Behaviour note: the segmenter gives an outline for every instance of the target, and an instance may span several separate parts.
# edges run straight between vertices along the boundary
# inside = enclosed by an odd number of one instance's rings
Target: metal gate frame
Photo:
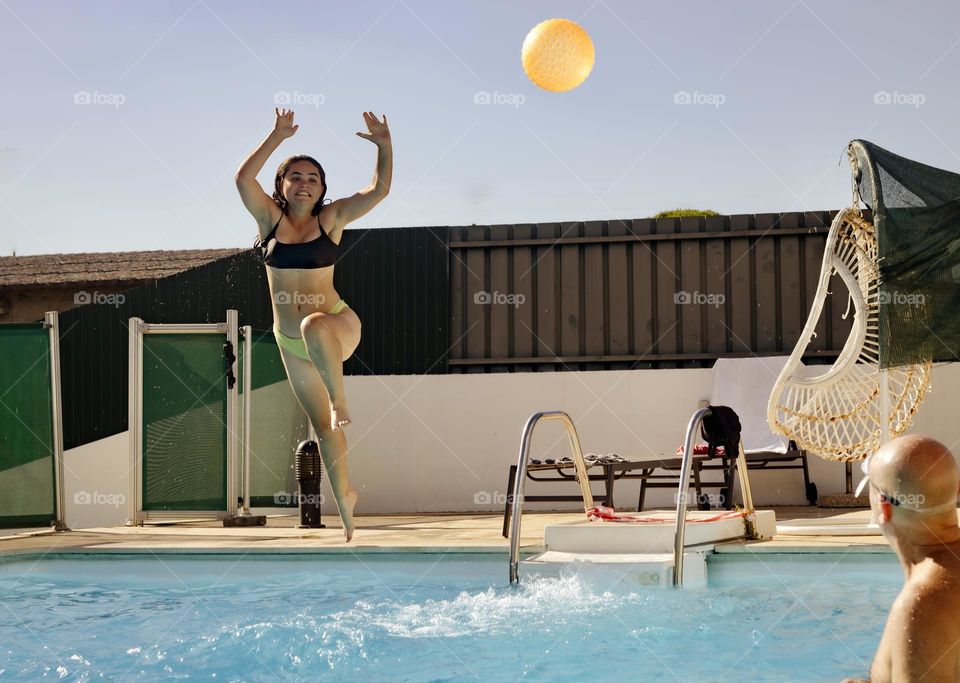
[[[237,515],[238,469],[241,442],[238,382],[227,384],[226,415],[227,446],[226,479],[226,509],[222,511],[146,511],[142,509],[143,450],[142,446],[143,428],[143,334],[200,333],[226,334],[227,341],[232,344],[236,356],[239,351],[238,310],[227,309],[225,323],[189,324],[167,324],[147,323],[138,317],[129,318],[129,406],[128,421],[130,440],[130,489],[127,526],[139,526],[147,522],[166,522],[189,519],[222,519]],[[245,373],[244,382],[249,381],[249,373]],[[236,359],[232,367],[236,376]]]
[[[51,525],[55,531],[68,531],[64,486],[64,469],[63,424],[59,336],[59,320],[57,311],[47,311],[44,317],[44,326],[49,329],[50,349],[52,437],[54,465],[54,493],[55,517]]]

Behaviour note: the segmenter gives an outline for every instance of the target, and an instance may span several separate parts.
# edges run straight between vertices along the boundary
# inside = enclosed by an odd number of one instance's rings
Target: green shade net
[[[0,445],[0,526],[43,525],[55,520],[55,494],[52,403],[49,331],[40,324],[0,324]]]
[[[226,383],[223,347],[227,337],[222,334],[184,333],[143,335],[143,510],[226,511]]]
[[[253,335],[252,368],[253,390],[251,407],[250,452],[250,481],[251,507],[296,507],[297,485],[294,468],[294,453],[299,442],[308,437],[309,423],[290,386],[273,333],[255,331]]]
[[[880,365],[884,368],[934,361],[954,361],[960,359],[960,202],[960,175],[901,157],[866,141],[856,140],[850,143],[851,159],[854,163],[854,179],[863,201],[872,211],[877,237],[880,278],[879,297]]]

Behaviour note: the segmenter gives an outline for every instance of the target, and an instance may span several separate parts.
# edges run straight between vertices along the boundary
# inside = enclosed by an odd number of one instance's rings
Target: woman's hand
[[[285,109],[280,110],[275,108],[276,116],[274,131],[276,133],[285,139],[294,135],[298,129],[300,125],[293,125],[294,111]]]
[[[374,143],[379,147],[390,144],[391,140],[390,133],[385,114],[383,114],[383,119],[382,123],[372,112],[364,112],[363,117],[369,131],[369,133],[356,132],[357,135]]]

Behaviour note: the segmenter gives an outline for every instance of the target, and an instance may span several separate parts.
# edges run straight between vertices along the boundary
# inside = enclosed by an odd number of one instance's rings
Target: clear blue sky
[[[272,128],[275,92],[294,93],[304,101],[291,104],[301,129],[274,154],[258,177],[268,188],[280,160],[293,153],[309,153],[323,162],[332,199],[351,193],[370,183],[375,159],[375,146],[357,136],[364,109],[387,114],[394,139],[395,167],[392,194],[354,227],[491,224],[645,217],[675,206],[710,208],[725,213],[834,209],[849,203],[849,177],[843,152],[847,140],[862,137],[905,156],[944,168],[960,170],[960,90],[955,86],[960,60],[960,7],[956,3],[812,0],[715,2],[392,0],[284,3],[189,0],[161,2],[90,2],[0,0],[0,50],[4,104],[0,117],[0,255],[250,246],[257,229],[236,193],[232,175],[240,162]],[[556,15],[576,20],[591,34],[597,52],[594,70],[582,87],[560,94],[542,91],[527,80],[520,64],[521,41],[536,23]],[[511,96],[523,104],[476,104],[478,91]],[[721,104],[677,104],[675,95],[683,92]],[[79,91],[99,103],[74,103]],[[876,93],[889,93],[890,103],[875,103]]]

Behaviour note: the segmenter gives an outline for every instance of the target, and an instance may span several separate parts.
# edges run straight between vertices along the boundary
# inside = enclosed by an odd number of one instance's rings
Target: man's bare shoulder
[[[892,606],[887,626],[891,639],[889,643],[893,679],[922,680],[930,674],[930,680],[954,680],[960,660],[960,562],[938,562],[929,558],[914,566],[906,583]]]
[[[895,602],[890,616],[902,616],[912,621],[919,618],[939,620],[938,616],[943,615],[945,623],[954,624],[960,630],[960,612],[956,611],[960,603],[960,561],[945,563],[936,562],[928,558],[914,567],[909,577]]]

